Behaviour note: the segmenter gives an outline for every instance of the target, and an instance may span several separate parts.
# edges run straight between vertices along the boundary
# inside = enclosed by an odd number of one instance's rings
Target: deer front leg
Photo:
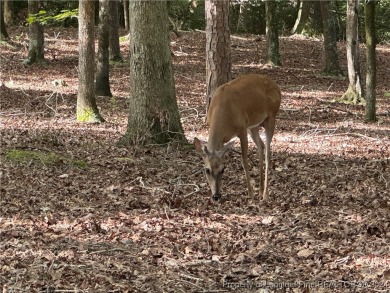
[[[244,169],[246,180],[248,191],[248,195],[249,197],[253,197],[253,191],[250,180],[249,168],[248,161],[248,142],[247,133],[245,129],[245,134],[241,133],[239,137],[240,139],[242,155],[242,164]]]

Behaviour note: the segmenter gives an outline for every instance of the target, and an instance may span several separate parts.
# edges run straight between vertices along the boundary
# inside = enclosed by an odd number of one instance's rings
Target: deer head
[[[201,154],[204,161],[205,168],[204,169],[206,176],[208,182],[211,190],[213,199],[218,200],[221,198],[221,194],[220,190],[221,186],[222,178],[225,168],[225,155],[231,148],[234,142],[229,142],[219,150],[215,151],[209,151],[207,147],[207,143],[199,140],[198,138],[194,138],[194,143],[196,151]]]

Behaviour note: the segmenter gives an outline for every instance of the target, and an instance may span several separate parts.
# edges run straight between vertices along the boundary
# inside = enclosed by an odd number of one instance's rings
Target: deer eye
[[[223,167],[221,171],[221,174],[223,174],[225,170],[225,167]]]
[[[212,175],[210,174],[212,173],[210,168],[206,167],[205,169],[205,173],[208,175]]]

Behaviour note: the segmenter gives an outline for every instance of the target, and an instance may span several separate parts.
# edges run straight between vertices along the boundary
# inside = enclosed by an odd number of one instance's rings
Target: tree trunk
[[[247,6],[248,2],[242,1],[240,1],[239,8],[239,12],[237,22],[236,30],[238,33],[243,32],[247,31],[246,30],[244,21],[245,17],[244,17],[246,9],[246,4]]]
[[[364,96],[361,77],[360,70],[359,51],[358,28],[358,16],[359,0],[347,0],[347,12],[346,33],[347,43],[346,41],[347,51],[348,72],[349,82],[349,86],[346,92],[339,101],[354,104],[358,104],[362,102],[362,97]]]
[[[277,8],[277,2],[273,0],[265,0],[266,16],[266,30],[267,50],[267,54],[266,61],[269,65],[274,66],[280,66],[281,64],[279,49],[278,21],[278,17],[276,12]]]
[[[367,61],[366,84],[366,94],[365,98],[366,102],[365,111],[365,120],[368,122],[372,122],[376,121],[376,96],[375,92],[376,86],[376,53],[375,49],[376,45],[375,15],[375,1],[371,0],[365,2],[365,21],[366,43],[366,57]]]
[[[185,141],[176,99],[171,54],[169,46],[168,13],[165,1],[147,1],[139,0],[130,2],[130,84],[131,94],[127,130],[123,142],[128,142],[132,144],[165,143],[175,139],[181,141]]]
[[[0,40],[4,37],[6,39],[10,38],[9,37],[8,32],[7,32],[5,23],[4,18],[4,4],[2,0],[0,3]]]
[[[37,22],[32,22],[34,23],[29,24],[29,50],[27,59],[24,60],[23,63],[29,65],[33,64],[35,62],[39,63],[44,62],[44,33],[43,26]],[[28,8],[29,14],[37,14],[39,11],[39,1],[29,0],[28,3]]]
[[[98,39],[98,45],[96,75],[95,92],[97,96],[107,96],[112,97],[109,80],[109,30],[110,26],[109,25],[110,5],[109,0],[99,0],[99,16]]]
[[[208,108],[214,91],[221,85],[231,80],[231,61],[230,44],[229,21],[229,0],[206,0],[205,6],[206,22],[206,109]]]
[[[79,82],[78,86],[77,107],[77,121],[84,122],[104,122],[103,118],[100,115],[96,104],[95,93],[95,86],[94,82],[95,74],[95,67],[94,30],[94,22],[95,6],[94,8],[95,0],[80,0],[79,3],[79,71],[78,76]]]
[[[123,58],[120,51],[119,32],[119,24],[118,5],[118,1],[116,0],[109,0],[110,10],[110,18],[109,22],[110,22],[109,42],[110,50],[110,60],[116,62],[122,62]]]
[[[342,71],[339,65],[339,61],[337,47],[337,42],[336,27],[337,23],[336,16],[333,12],[332,2],[328,0],[326,1],[322,0],[324,1],[320,1],[321,9],[321,13],[323,25],[323,29],[324,41],[323,40],[324,50],[325,64],[324,73],[328,75],[336,75],[334,76],[342,75]]]
[[[304,35],[315,36],[319,35],[322,31],[321,14],[320,4],[318,1],[308,0],[300,0],[299,7],[296,20],[293,29],[291,30],[292,34]]]
[[[310,13],[310,2],[307,0],[300,0],[298,12],[296,20],[293,28],[291,32],[293,34],[302,34],[307,21],[308,21]]]
[[[9,26],[14,25],[14,16],[13,7],[14,9],[13,1],[11,0],[3,0],[5,1],[0,1],[4,3],[3,11],[4,15],[3,15],[5,23],[5,24]]]
[[[130,24],[129,15],[129,0],[123,0],[123,4],[124,10],[123,8],[124,18],[124,26],[125,30],[129,30],[130,28],[129,22]]]

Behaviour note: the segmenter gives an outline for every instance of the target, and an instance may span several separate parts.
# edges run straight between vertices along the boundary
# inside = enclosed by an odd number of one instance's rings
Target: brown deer
[[[253,190],[250,181],[250,177],[248,165],[248,141],[247,132],[249,131],[253,140],[256,144],[260,161],[260,196],[262,194],[264,200],[268,199],[268,175],[270,160],[270,146],[275,127],[275,117],[279,109],[281,101],[281,92],[277,84],[265,75],[250,74],[242,76],[227,83],[220,86],[215,92],[212,98],[207,114],[207,123],[209,126],[209,136],[207,142],[203,142],[196,138],[194,140],[195,149],[201,154],[204,160],[206,176],[211,189],[212,195],[215,200],[219,200],[221,196],[221,181],[225,166],[224,160],[224,156],[234,143],[229,141],[236,136],[240,139],[242,154],[242,163],[245,173],[249,196],[253,197]],[[264,144],[260,137],[259,132],[261,125],[265,130],[265,177],[263,161]]]

